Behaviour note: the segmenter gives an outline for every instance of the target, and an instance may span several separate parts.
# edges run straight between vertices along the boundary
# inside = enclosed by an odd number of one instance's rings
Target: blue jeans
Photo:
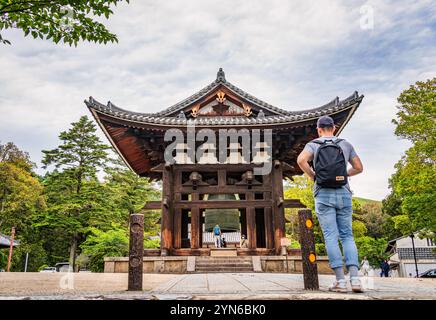
[[[315,210],[323,233],[330,265],[331,268],[343,267],[343,261],[341,251],[338,242],[340,239],[345,257],[345,263],[347,267],[352,266],[358,267],[358,254],[353,235],[352,226],[352,196],[350,191],[344,187],[336,189],[330,188],[321,188],[315,198]]]

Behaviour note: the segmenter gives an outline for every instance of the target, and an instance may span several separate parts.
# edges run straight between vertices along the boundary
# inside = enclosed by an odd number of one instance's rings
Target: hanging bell
[[[227,232],[240,231],[240,213],[238,209],[205,209],[205,231],[209,232],[212,231],[215,225],[219,225],[222,232]],[[221,201],[230,200],[236,200],[236,196],[233,194],[212,194],[206,195],[208,200],[223,200]]]

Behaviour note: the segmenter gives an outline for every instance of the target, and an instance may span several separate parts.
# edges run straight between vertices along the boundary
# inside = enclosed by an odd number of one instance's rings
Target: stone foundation
[[[195,256],[148,256],[143,258],[143,273],[168,273],[181,274],[195,271]],[[287,273],[302,273],[302,263],[301,256],[253,256],[256,260],[253,266],[257,266],[253,272]],[[105,261],[104,273],[128,273],[128,257],[106,257]],[[318,274],[331,274],[333,273],[329,266],[328,258],[323,256],[318,256],[317,259]]]

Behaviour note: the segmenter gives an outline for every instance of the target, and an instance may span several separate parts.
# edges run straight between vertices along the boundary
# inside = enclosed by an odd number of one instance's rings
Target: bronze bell
[[[240,230],[240,213],[238,209],[205,209],[205,231],[209,232],[213,230],[214,226],[218,224],[222,232],[231,232]],[[236,200],[235,194],[211,194],[207,196],[207,200]]]

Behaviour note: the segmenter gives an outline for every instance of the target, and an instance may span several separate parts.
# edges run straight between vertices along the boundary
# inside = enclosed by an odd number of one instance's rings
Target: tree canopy
[[[399,102],[397,116],[393,121],[396,126],[395,134],[412,142],[412,147],[407,150],[405,154],[395,166],[396,171],[390,179],[391,194],[384,201],[384,211],[393,215],[393,226],[404,235],[416,231],[421,231],[423,236],[434,238],[436,233],[436,113],[436,78],[423,82],[419,81],[402,92],[398,99]]]
[[[114,42],[118,42],[117,36],[109,31],[103,23],[99,21],[99,17],[105,17],[107,20],[113,13],[111,7],[125,0],[26,0],[27,1],[16,0],[0,0],[0,42],[6,44],[10,44],[9,40],[3,38],[1,32],[6,29],[13,28],[17,28],[23,31],[25,36],[30,35],[34,38],[49,39],[56,43],[62,41],[68,44],[77,46],[78,41],[86,41],[102,43]],[[126,0],[127,4],[130,0]]]

